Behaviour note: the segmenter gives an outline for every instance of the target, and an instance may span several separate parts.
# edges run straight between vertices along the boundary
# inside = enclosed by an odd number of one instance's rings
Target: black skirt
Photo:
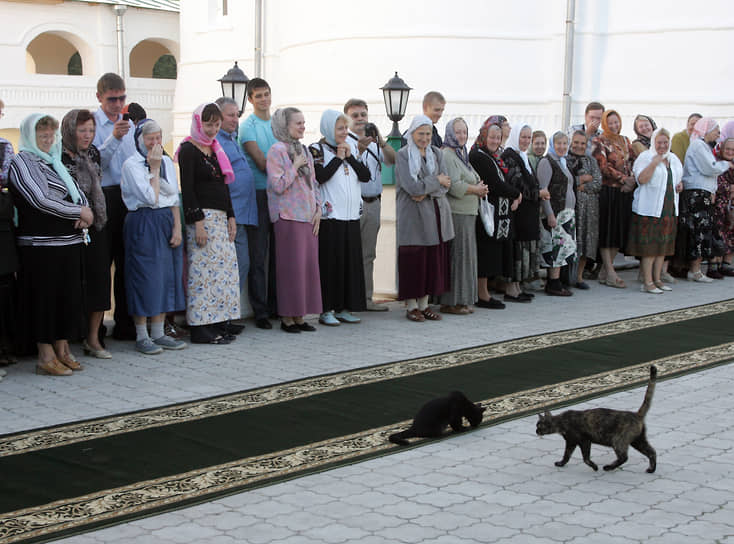
[[[347,221],[332,219],[321,219],[319,231],[319,262],[323,309],[324,312],[334,310],[338,312],[343,310],[362,311],[366,310],[366,300],[360,229],[360,220]]]
[[[604,185],[601,190],[599,200],[600,211],[599,216],[599,248],[619,248],[619,251],[624,253],[627,241],[632,212],[633,192],[624,193],[618,188]]]
[[[538,241],[540,238],[540,229],[539,225],[540,211],[539,201],[523,200],[518,207],[514,214],[513,220],[513,238],[515,242],[528,241]]]
[[[104,227],[100,232],[93,227],[89,229],[90,243],[83,248],[85,269],[84,278],[84,285],[86,306],[87,312],[105,311],[111,309],[111,283],[108,233]]]
[[[509,280],[513,279],[514,269],[514,243],[512,238],[498,240],[494,237],[490,238],[485,231],[481,218],[477,216],[476,225],[477,249],[478,277],[483,278],[505,278]]]
[[[82,243],[68,246],[50,247],[33,247],[25,246],[19,248],[20,266],[18,277],[18,354],[34,354],[37,342],[51,344],[58,340],[78,341],[82,338],[85,326],[85,307],[83,298],[82,279],[83,262]]]

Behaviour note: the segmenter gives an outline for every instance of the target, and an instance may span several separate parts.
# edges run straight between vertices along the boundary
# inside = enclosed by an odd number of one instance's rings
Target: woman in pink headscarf
[[[728,121],[721,130],[721,135],[715,148],[714,153],[717,159],[730,162],[731,166],[727,171],[717,177],[717,189],[714,208],[715,245],[720,245],[722,256],[713,259],[709,266],[708,275],[714,277],[734,276],[734,269],[731,264],[734,257],[734,121]]]
[[[234,178],[231,165],[225,153],[215,138],[221,125],[222,115],[218,105],[211,103],[201,105],[193,112],[190,136],[185,137],[178,149],[176,155],[180,168],[184,215],[186,226],[186,244],[188,259],[187,305],[187,321],[191,328],[191,342],[196,343],[227,344],[233,340],[236,330],[229,321],[240,318],[240,303],[238,267],[234,243],[236,226],[228,185]]]
[[[683,186],[680,201],[678,236],[676,242],[676,258],[689,262],[689,268],[687,276],[688,280],[703,283],[709,283],[713,281],[711,276],[702,273],[701,264],[704,259],[708,260],[721,255],[721,251],[714,247],[713,225],[714,217],[714,205],[717,188],[717,177],[727,171],[731,165],[730,161],[718,161],[714,154],[713,149],[720,135],[719,125],[714,119],[703,117],[695,124],[691,137],[691,143],[686,153],[682,178]]]

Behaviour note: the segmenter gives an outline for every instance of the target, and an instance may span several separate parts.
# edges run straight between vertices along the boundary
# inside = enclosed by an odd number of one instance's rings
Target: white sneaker
[[[714,280],[704,274],[700,270],[695,273],[688,272],[687,277],[688,281],[693,281],[703,283],[712,283]]]

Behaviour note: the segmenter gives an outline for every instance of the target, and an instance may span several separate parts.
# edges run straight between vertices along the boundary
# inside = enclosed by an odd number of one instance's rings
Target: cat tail
[[[389,436],[389,441],[396,444],[401,445],[407,445],[410,443],[405,439],[410,438],[417,436],[414,434],[412,426],[411,428],[401,432],[393,434]]]
[[[657,376],[657,369],[653,364],[650,368],[650,376],[647,388],[643,402],[640,408],[637,413],[640,417],[644,418],[649,410],[651,405],[652,398],[654,393],[656,380]]]

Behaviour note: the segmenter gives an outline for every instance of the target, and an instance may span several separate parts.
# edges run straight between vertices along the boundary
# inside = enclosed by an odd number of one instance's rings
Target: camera
[[[378,138],[378,130],[375,124],[373,123],[366,123],[364,129],[366,138],[367,137],[371,137],[375,139],[376,141]]]
[[[128,113],[124,113],[122,116],[122,120],[125,121],[129,121],[130,119],[130,114]]]

